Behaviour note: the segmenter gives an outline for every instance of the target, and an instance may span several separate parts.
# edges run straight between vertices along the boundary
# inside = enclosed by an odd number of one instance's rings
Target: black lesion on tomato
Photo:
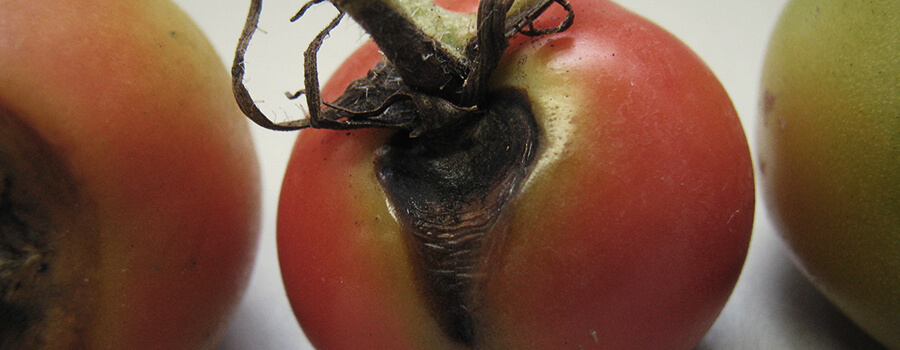
[[[33,344],[29,340],[40,326],[43,316],[43,311],[39,300],[33,300],[33,288],[44,275],[49,266],[47,262],[49,256],[47,240],[52,236],[49,232],[34,229],[28,224],[29,218],[24,218],[25,213],[10,198],[10,186],[13,180],[7,176],[0,178],[3,183],[0,187],[0,349],[14,348],[23,344]]]
[[[445,332],[458,342],[471,346],[477,342],[476,319],[479,306],[479,282],[486,279],[493,249],[504,241],[502,219],[510,209],[506,204],[515,196],[522,181],[528,174],[540,136],[527,96],[518,90],[510,89],[492,93],[474,118],[459,126],[451,133],[429,134],[414,138],[401,133],[382,149],[376,162],[377,175],[389,197],[405,233],[411,259],[417,272],[420,289],[429,301],[432,312]]]
[[[49,256],[48,241],[53,235],[39,223],[47,221],[36,208],[32,208],[18,199],[23,192],[18,188],[18,179],[6,170],[12,167],[2,155],[7,151],[0,148],[0,348],[9,348],[23,341],[22,337],[27,335],[30,329],[39,323],[42,313],[37,301],[31,300],[32,287],[48,268],[47,257]]]
[[[323,40],[344,14],[347,2],[331,1],[341,13],[311,43],[304,55],[305,90],[289,97],[307,96],[308,119],[274,124],[258,110],[243,83],[244,53],[255,30],[261,9],[261,0],[253,0],[235,56],[232,73],[236,99],[249,118],[261,126],[277,130],[293,130],[308,127],[340,130],[377,127],[398,130],[389,143],[380,150],[376,160],[375,171],[402,227],[411,263],[416,272],[418,286],[442,330],[456,342],[475,349],[485,336],[477,330],[485,325],[480,318],[481,289],[496,265],[498,252],[504,243],[506,218],[512,210],[510,204],[530,170],[541,135],[525,92],[510,88],[496,88],[491,78],[513,36],[519,33],[532,36],[551,34],[566,30],[573,23],[574,11],[566,0],[535,1],[512,16],[508,16],[514,0],[480,0],[476,21],[476,36],[470,40],[461,57],[453,55],[437,41],[418,28],[414,21],[381,1],[353,2],[361,8],[351,14],[379,46],[386,58],[366,76],[354,82],[333,102],[322,101],[318,85],[316,54]],[[534,21],[555,3],[568,12],[555,28],[537,28]],[[308,7],[325,0],[311,0],[294,18],[302,16]]]
[[[52,235],[44,229],[37,229],[30,223],[34,221],[44,221],[34,208],[29,208],[16,201],[11,194],[17,181],[11,176],[0,172],[0,296],[5,297],[0,300],[0,304],[7,300],[6,297],[16,290],[13,278],[17,272],[31,265],[36,272],[41,272],[46,269],[46,264],[38,263],[46,253],[48,249],[48,238]]]
[[[56,348],[77,348],[81,341],[76,330],[62,329],[68,320],[62,320],[63,316],[76,316],[75,310],[90,307],[70,299],[74,289],[61,281],[81,280],[80,271],[73,272],[71,277],[62,278],[60,273],[69,267],[59,265],[60,238],[70,233],[68,220],[59,215],[80,205],[77,187],[71,173],[51,147],[35,130],[15,116],[0,110],[0,349],[30,349],[48,346]],[[72,336],[65,339],[47,339],[49,332],[58,335],[70,332]],[[87,322],[83,314],[77,314],[79,323]],[[49,317],[51,309],[54,317]]]

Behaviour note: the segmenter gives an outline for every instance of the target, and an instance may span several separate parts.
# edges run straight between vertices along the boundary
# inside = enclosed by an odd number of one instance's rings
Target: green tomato
[[[764,193],[775,224],[807,276],[827,297],[862,328],[891,349],[900,349],[900,0],[794,0],[787,5],[772,36],[763,70],[759,153]]]

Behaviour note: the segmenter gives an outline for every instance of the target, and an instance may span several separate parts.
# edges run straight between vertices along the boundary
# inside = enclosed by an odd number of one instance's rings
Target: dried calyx
[[[382,127],[400,130],[389,143],[380,149],[376,159],[375,172],[401,223],[411,262],[418,275],[419,290],[425,295],[434,318],[448,337],[465,346],[475,348],[481,343],[480,288],[489,277],[504,242],[504,227],[520,185],[530,172],[530,165],[538,152],[541,135],[526,92],[510,88],[492,88],[489,82],[511,37],[517,34],[542,35],[566,30],[573,22],[573,12],[566,0],[482,0],[475,18],[446,11],[425,0],[331,0],[341,14],[313,40],[305,54],[305,94],[310,113],[309,118],[277,124],[266,118],[254,104],[242,82],[244,71],[244,53],[255,30],[261,7],[261,1],[254,1],[235,58],[232,70],[236,98],[245,114],[263,127],[278,130],[290,130],[308,127],[338,129]],[[322,41],[345,13],[350,14],[371,36],[386,57],[365,77],[354,81],[336,101],[323,103],[319,92],[315,58]],[[569,13],[556,27],[535,29],[534,20],[553,4],[559,4]],[[434,22],[454,28],[449,35],[437,36]],[[308,7],[324,0],[312,0],[296,17],[302,16]]]
[[[452,13],[424,0],[335,0],[330,2],[339,10],[339,15],[313,39],[304,54],[304,89],[292,97],[305,96],[309,113],[308,117],[284,122],[272,122],[255,104],[243,82],[245,69],[244,55],[256,30],[263,0],[253,0],[247,20],[232,65],[233,88],[239,106],[248,117],[261,126],[275,130],[293,130],[307,128],[347,129],[381,127],[407,130],[414,136],[442,129],[474,114],[487,95],[489,81],[511,37],[519,33],[532,36],[549,34],[566,30],[574,21],[574,13],[566,0],[482,0],[475,18],[465,14]],[[323,41],[338,24],[346,12],[366,30],[385,55],[385,64],[347,89],[338,100],[331,102],[323,101],[320,94],[316,58]],[[533,22],[554,3],[567,10],[567,15],[556,27],[537,29]],[[311,6],[326,0],[311,0],[292,19],[300,18]],[[377,91],[378,98],[372,98],[373,86]],[[418,110],[424,111],[421,116],[412,117]],[[425,23],[440,23],[439,28]]]

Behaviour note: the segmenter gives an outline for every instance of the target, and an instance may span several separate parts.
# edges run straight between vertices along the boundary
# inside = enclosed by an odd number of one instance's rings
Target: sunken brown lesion
[[[507,204],[515,197],[522,182],[529,173],[540,138],[540,133],[530,109],[530,103],[524,93],[511,89],[492,94],[481,115],[450,133],[412,138],[401,134],[381,150],[376,166],[377,175],[395,210],[403,228],[410,258],[417,272],[419,288],[429,301],[432,313],[446,334],[458,342],[474,348],[480,336],[477,331],[481,283],[487,279],[495,248],[504,242],[504,219],[512,210]]]
[[[514,8],[515,0],[481,0],[477,12],[475,34],[464,47],[449,50],[438,40],[418,28],[416,23],[385,1],[331,1],[340,14],[311,42],[304,55],[304,90],[288,97],[295,98],[305,94],[309,115],[305,119],[276,123],[267,118],[256,106],[244,84],[244,54],[257,27],[262,0],[253,0],[232,67],[233,86],[238,104],[248,117],[261,126],[276,130],[294,130],[309,127],[341,130],[374,127],[396,129],[396,135],[377,154],[375,171],[402,227],[410,262],[415,270],[417,287],[427,301],[432,315],[449,338],[469,348],[478,348],[485,335],[478,332],[484,325],[480,317],[482,285],[490,278],[505,240],[505,225],[512,210],[510,205],[531,170],[541,136],[526,93],[512,88],[495,88],[491,79],[512,37],[519,34],[537,36],[565,31],[574,21],[574,11],[566,0],[535,0]],[[361,25],[378,45],[386,58],[366,76],[354,82],[333,102],[322,101],[318,83],[316,54],[324,39],[346,12]],[[552,5],[560,5],[568,13],[555,27],[537,28],[534,21]],[[310,0],[294,18],[302,16],[309,7],[325,0]]]
[[[47,240],[51,235],[45,230],[31,228],[29,223],[36,218],[31,215],[14,200],[13,190],[17,180],[7,174],[0,174],[0,226],[0,337],[3,348],[11,348],[13,344],[21,342],[32,343],[24,340],[31,337],[35,323],[39,323],[43,315],[31,302],[31,288],[47,269],[49,256]]]
[[[92,241],[72,234],[84,220],[75,218],[74,208],[80,205],[74,179],[62,161],[52,149],[32,128],[10,113],[0,109],[0,349],[77,348],[84,344],[83,326],[89,321],[84,317],[90,304],[84,299],[79,299],[85,292],[79,285],[89,271],[88,264],[90,252],[70,253],[81,247],[90,246]]]

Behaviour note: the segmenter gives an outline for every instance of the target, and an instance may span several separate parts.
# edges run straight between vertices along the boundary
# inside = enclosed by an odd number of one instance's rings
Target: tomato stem
[[[454,13],[439,7],[429,0],[334,0],[335,6],[346,12],[369,33],[390,62],[395,66],[407,85],[416,90],[445,98],[462,106],[474,106],[487,91],[482,91],[503,53],[510,38],[517,33],[529,35],[542,35],[565,30],[573,21],[573,11],[565,0],[481,0],[476,15]],[[558,3],[570,13],[558,28],[536,29],[533,24],[535,19],[554,3]]]
[[[382,127],[406,130],[414,137],[424,133],[439,132],[470,118],[487,95],[488,83],[511,37],[516,34],[542,35],[566,30],[573,20],[573,12],[566,0],[481,0],[477,15],[455,13],[441,8],[427,0],[330,0],[340,13],[310,44],[305,53],[304,75],[306,89],[288,98],[295,98],[305,93],[309,114],[308,118],[279,123],[273,122],[259,110],[243,83],[244,71],[244,54],[257,27],[263,0],[252,0],[250,11],[235,55],[232,71],[234,94],[241,109],[251,120],[264,127],[276,130],[294,130],[308,127],[338,129]],[[356,87],[352,86],[335,102],[323,102],[320,95],[316,59],[318,50],[326,36],[337,24],[346,12],[367,31],[385,55],[386,65],[377,68]],[[569,13],[558,27],[546,29],[535,29],[533,22],[552,4],[561,4]],[[310,0],[292,20],[302,16],[306,9],[325,0]],[[375,85],[381,98],[376,104],[369,101]]]
[[[475,35],[476,27],[474,14],[467,14],[452,12],[435,5],[431,0],[336,0],[335,5],[345,11],[359,23],[366,27],[364,23],[383,24],[383,21],[377,18],[369,18],[373,8],[387,8],[397,16],[403,18],[411,23],[425,34],[432,38],[453,55],[460,58],[464,57],[466,48]]]

